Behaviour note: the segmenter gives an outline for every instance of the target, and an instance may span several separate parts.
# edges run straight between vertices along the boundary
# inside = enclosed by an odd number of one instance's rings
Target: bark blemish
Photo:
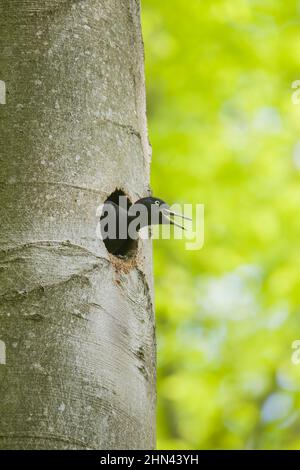
[[[25,319],[36,321],[42,321],[45,317],[46,316],[40,313],[32,312],[34,313],[32,313],[25,315]]]
[[[148,380],[148,374],[146,369],[144,365],[140,365],[142,366],[138,366],[138,369],[146,380]]]
[[[66,407],[64,403],[63,402],[59,405],[58,409],[62,414],[64,412]]]
[[[138,358],[143,361],[145,360],[145,355],[143,346],[140,346],[136,352],[137,353],[135,353]]]

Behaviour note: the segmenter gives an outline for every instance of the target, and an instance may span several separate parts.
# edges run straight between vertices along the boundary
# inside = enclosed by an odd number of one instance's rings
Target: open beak
[[[184,215],[177,213],[165,208],[163,208],[162,211],[163,213],[169,221],[171,225],[173,225],[185,230],[185,227],[175,222],[174,221],[171,217],[178,217],[182,219],[192,221],[192,218],[184,216]]]

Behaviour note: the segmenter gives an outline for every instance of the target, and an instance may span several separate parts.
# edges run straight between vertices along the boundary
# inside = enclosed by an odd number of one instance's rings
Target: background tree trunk
[[[151,242],[139,242],[138,254],[128,262],[111,257],[96,236],[96,208],[118,187],[134,200],[148,193],[150,153],[147,137],[144,90],[143,51],[140,31],[139,2],[134,0],[0,0],[0,79],[6,83],[6,105],[0,105],[0,339],[5,344],[6,364],[0,364],[0,449],[150,448],[154,446],[155,370],[155,340],[152,301]]]

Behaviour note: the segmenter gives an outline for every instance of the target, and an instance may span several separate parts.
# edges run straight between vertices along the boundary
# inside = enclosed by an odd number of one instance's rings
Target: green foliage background
[[[150,135],[153,151],[152,184],[154,194],[172,203],[205,203],[205,245],[201,251],[186,251],[184,241],[155,241],[155,271],[158,342],[158,447],[166,449],[268,448],[300,449],[300,366],[292,363],[292,342],[300,337],[300,254],[299,245],[300,223],[300,106],[293,105],[291,83],[300,78],[300,2],[295,0],[142,0]]]

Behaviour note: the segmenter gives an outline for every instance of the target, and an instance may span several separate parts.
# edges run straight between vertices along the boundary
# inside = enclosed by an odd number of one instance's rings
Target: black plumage
[[[100,220],[100,224],[101,236],[109,252],[118,256],[124,256],[131,249],[138,237],[139,232],[143,227],[161,224],[169,224],[178,226],[183,229],[185,228],[174,221],[169,217],[178,216],[184,219],[189,219],[183,215],[172,212],[166,202],[159,198],[151,197],[145,197],[137,201],[131,206],[123,207],[111,200],[106,201]]]

